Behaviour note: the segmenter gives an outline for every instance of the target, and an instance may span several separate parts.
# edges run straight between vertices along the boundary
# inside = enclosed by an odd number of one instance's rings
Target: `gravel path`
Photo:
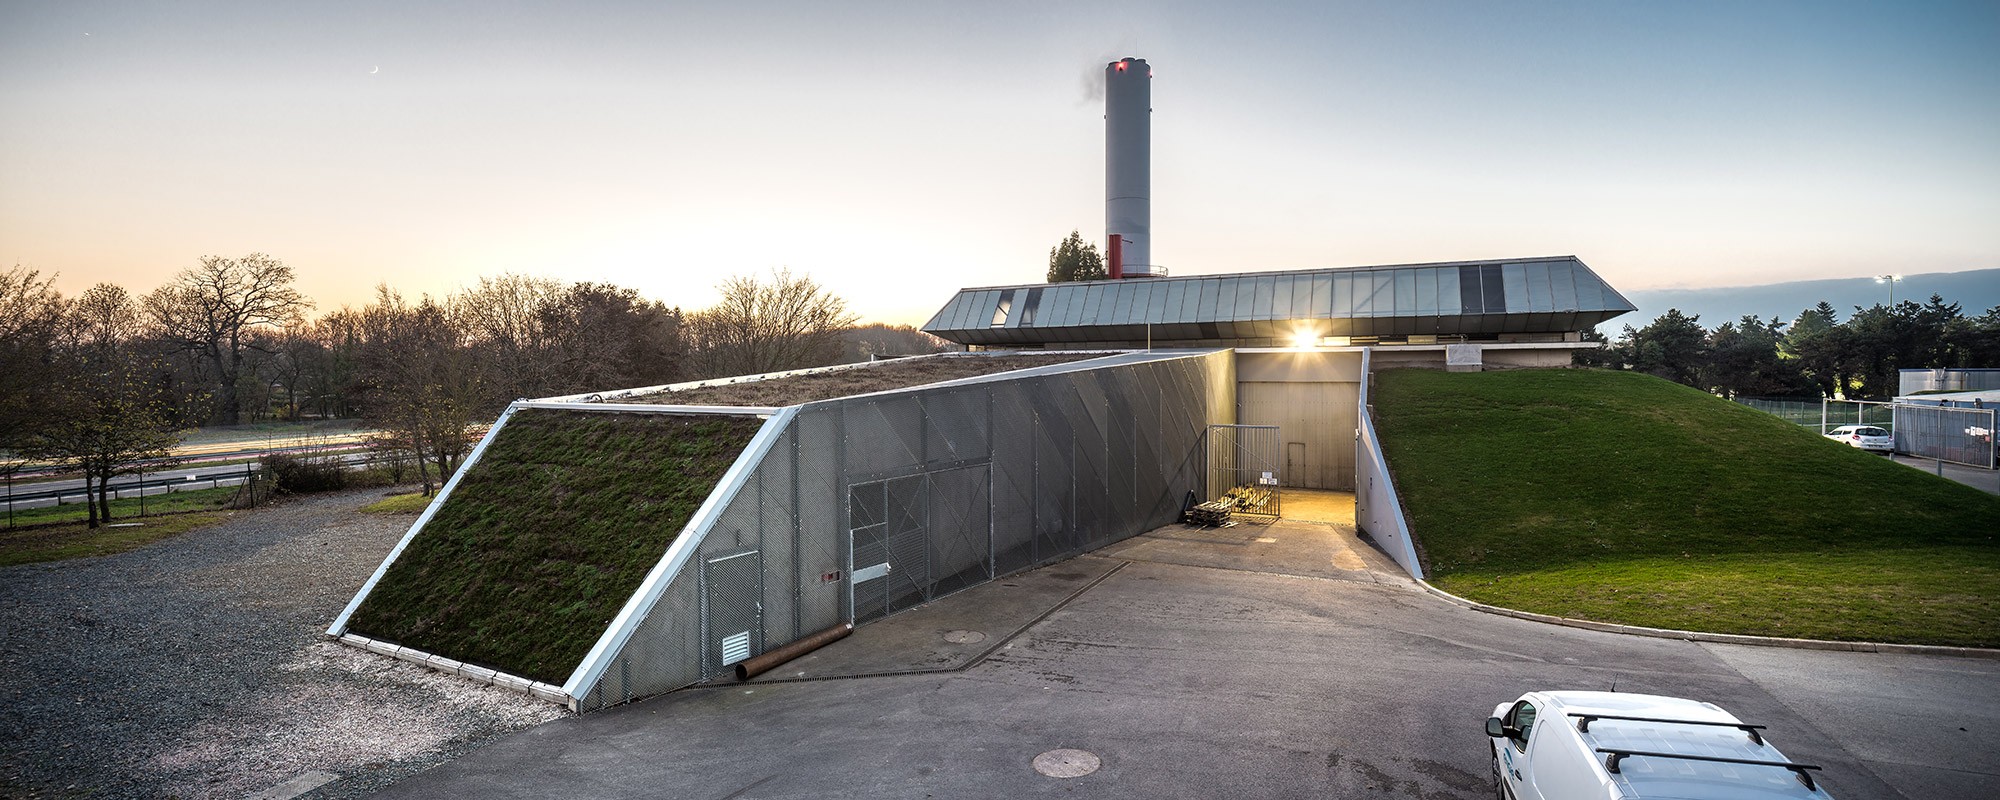
[[[564,715],[554,705],[327,642],[322,631],[414,519],[409,515],[360,514],[355,509],[380,497],[379,489],[297,499],[267,508],[236,513],[223,523],[119,555],[0,569],[0,797],[243,797],[317,770],[340,778],[311,794],[311,798],[357,797],[473,748],[493,737]]]

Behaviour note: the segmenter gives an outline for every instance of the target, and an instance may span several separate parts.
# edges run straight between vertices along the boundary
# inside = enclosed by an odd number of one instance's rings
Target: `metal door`
[[[888,577],[891,569],[887,543],[887,512],[886,481],[852,485],[849,495],[849,523],[847,563],[850,621],[858,623],[884,616],[887,612]]]
[[[1288,451],[1281,456],[1292,462],[1283,474],[1283,486],[1301,488],[1351,490],[1354,484],[1353,439],[1357,421],[1358,384],[1342,382],[1240,382],[1238,423],[1281,427],[1286,441],[1303,444],[1303,455]]]
[[[719,674],[731,666],[763,651],[762,602],[763,595],[761,553],[753,550],[709,559],[703,563],[702,579],[703,583],[704,656],[705,674]]]

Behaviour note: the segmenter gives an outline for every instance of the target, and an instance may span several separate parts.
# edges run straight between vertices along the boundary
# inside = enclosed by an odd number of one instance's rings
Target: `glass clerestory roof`
[[[1117,280],[963,289],[922,327],[926,332],[966,345],[1088,344],[1098,342],[1162,341],[1232,343],[1288,341],[1303,330],[1326,336],[1549,334],[1579,331],[1636,308],[1573,255],[1542,258]]]

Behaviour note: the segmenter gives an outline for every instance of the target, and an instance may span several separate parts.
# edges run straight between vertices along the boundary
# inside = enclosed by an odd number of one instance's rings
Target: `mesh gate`
[[[1209,425],[1207,431],[1207,501],[1217,501],[1226,497],[1234,501],[1231,515],[1278,518],[1280,514],[1281,446],[1278,426],[1252,425]]]
[[[1894,405],[1894,448],[1895,452],[1989,469],[1996,467],[1995,436],[1997,410],[1905,404]]]

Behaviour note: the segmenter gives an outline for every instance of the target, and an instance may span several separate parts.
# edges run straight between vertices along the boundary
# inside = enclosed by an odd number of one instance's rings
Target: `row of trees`
[[[1725,396],[1885,399],[1897,393],[1900,369],[2000,367],[2000,305],[1974,317],[1963,314],[1959,305],[1934,294],[1926,303],[1906,301],[1890,306],[1859,307],[1845,320],[1825,301],[1804,311],[1791,322],[1749,316],[1708,330],[1694,317],[1673,308],[1640,329],[1626,325],[1619,339],[1603,350],[1578,354],[1579,363],[1642,371]],[[1591,331],[1584,335],[1602,342],[1606,338]]]
[[[295,288],[293,270],[277,258],[253,253],[240,258],[206,257],[149,294],[135,297],[117,285],[100,284],[71,299],[55,291],[53,277],[19,267],[0,272],[0,450],[81,470],[93,489],[92,525],[109,514],[105,482],[141,462],[166,458],[187,426],[279,417],[361,418],[394,434],[394,445],[434,468],[423,475],[449,475],[468,449],[467,425],[493,418],[509,400],[822,365],[883,355],[938,351],[943,342],[906,327],[855,327],[844,301],[805,276],[780,270],[766,277],[729,278],[715,307],[687,313],[624,287],[514,275],[489,278],[447,297],[408,299],[389,286],[379,286],[371,303],[312,316],[313,303]]]

